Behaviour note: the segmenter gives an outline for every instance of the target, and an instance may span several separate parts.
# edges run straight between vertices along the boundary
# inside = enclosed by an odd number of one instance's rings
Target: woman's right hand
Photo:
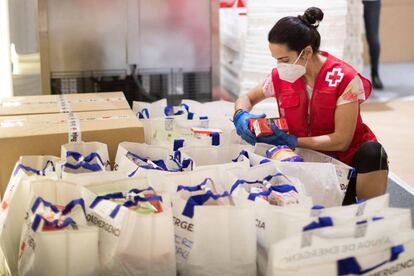
[[[259,115],[251,114],[246,111],[239,111],[234,117],[233,121],[237,131],[237,134],[244,140],[248,143],[252,145],[255,145],[256,141],[256,137],[253,132],[249,129],[249,120],[252,119],[264,118],[267,116],[264,114]]]

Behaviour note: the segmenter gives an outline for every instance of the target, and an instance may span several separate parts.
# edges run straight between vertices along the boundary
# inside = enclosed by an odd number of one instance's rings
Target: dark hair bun
[[[301,18],[306,23],[316,28],[319,26],[319,22],[323,20],[324,14],[321,9],[320,9],[316,7],[311,7],[306,10]]]

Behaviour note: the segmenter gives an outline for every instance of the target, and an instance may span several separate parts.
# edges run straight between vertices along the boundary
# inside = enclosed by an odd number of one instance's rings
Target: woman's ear
[[[304,55],[303,55],[306,61],[310,60],[313,54],[313,50],[311,46],[310,45],[306,47],[305,47],[304,51]]]

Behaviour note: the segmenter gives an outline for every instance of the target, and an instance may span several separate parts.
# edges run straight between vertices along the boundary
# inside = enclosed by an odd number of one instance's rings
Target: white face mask
[[[293,64],[283,63],[277,64],[276,68],[277,68],[279,75],[280,79],[293,83],[296,81],[306,73],[306,69],[305,67],[307,63],[307,61],[305,65],[305,66],[297,64],[296,63],[299,59],[301,55],[304,51],[302,50],[295,62]]]

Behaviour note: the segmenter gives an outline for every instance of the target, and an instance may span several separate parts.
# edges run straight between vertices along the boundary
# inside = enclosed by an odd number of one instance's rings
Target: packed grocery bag
[[[167,99],[160,99],[162,100],[155,101],[151,103],[139,101],[133,101],[133,110],[137,118],[144,122],[148,119],[162,118],[167,117],[180,117],[185,118],[191,121],[196,115],[201,116],[198,112],[195,115],[193,108],[196,108],[192,103],[191,105],[183,101],[180,105],[176,106],[172,106],[167,104]]]
[[[178,139],[184,139],[187,145],[206,145],[229,144],[240,143],[241,139],[237,134],[234,126],[232,122],[229,118],[210,118],[206,116],[195,118],[190,120],[184,117],[176,116],[171,117],[150,119],[143,122],[145,135],[145,143],[153,145],[164,145],[171,148],[174,148],[174,141]]]
[[[69,143],[61,146],[61,160],[60,173],[62,180],[68,181],[76,183],[81,179],[86,178],[98,178],[103,172],[107,172],[111,170],[107,145],[99,142],[79,142],[75,143]]]
[[[167,101],[166,99],[162,99],[151,103],[139,101],[134,101],[133,104],[133,110],[136,115],[137,118],[140,119],[161,118],[165,116],[165,109],[167,106]]]
[[[17,259],[21,230],[26,210],[25,204],[30,200],[30,181],[26,180],[45,179],[52,179],[57,180],[58,176],[56,171],[58,167],[59,158],[52,156],[22,156],[16,164],[7,187],[1,204],[0,213],[0,244],[7,264],[12,274],[17,274]]]
[[[284,223],[283,218],[284,213],[295,211],[291,217],[293,219],[296,212],[300,215],[305,213],[309,213],[312,203],[311,198],[306,195],[306,191],[301,182],[295,178],[281,173],[276,164],[271,162],[247,169],[249,170],[231,169],[227,172],[232,176],[232,180],[225,183],[230,184],[226,189],[231,192],[233,202],[237,205],[244,205],[249,204],[253,206],[255,210],[255,219],[257,239],[257,257],[258,271],[259,275],[265,275],[267,264],[268,251],[272,244],[283,238]]]
[[[197,186],[202,183],[207,179],[211,179],[209,185],[212,183],[218,183],[214,186],[218,194],[224,192],[226,187],[230,185],[229,182],[233,180],[233,177],[228,172],[232,170],[247,170],[251,166],[246,162],[232,162],[232,163],[217,165],[199,167],[192,171],[185,171],[175,174],[165,174],[161,175],[157,174],[148,174],[149,183],[158,191],[169,194],[172,199],[177,195],[177,188],[180,186]]]
[[[127,176],[130,177],[145,176],[149,170],[154,170],[160,173],[165,172],[177,172],[182,170],[181,164],[174,161],[172,151],[168,148],[164,146],[148,145],[149,144],[139,143],[124,142],[119,144],[115,161],[114,169],[120,171],[125,171]]]
[[[177,265],[179,275],[256,275],[256,244],[254,220],[254,209],[249,206],[234,206],[229,193],[223,190],[221,181],[225,181],[224,175],[220,173],[219,169],[215,170],[211,168],[198,171],[188,172],[176,175],[163,176],[164,180],[170,182],[176,189],[175,195],[172,200],[173,208]],[[206,175],[211,176],[198,181]]]
[[[195,114],[194,117],[207,116],[212,118],[217,117],[228,118],[232,118],[234,111],[234,103],[232,102],[222,100],[214,101],[203,103],[193,100],[188,99],[184,99],[180,102],[185,105]]]
[[[168,195],[157,193],[148,183],[147,178],[131,178],[127,179],[93,184],[83,186],[83,195],[87,208],[87,218],[88,222],[99,227],[100,238],[99,245],[100,260],[103,267],[103,275],[175,275],[176,271],[174,243],[174,232],[172,223],[172,214],[171,205]]]
[[[62,171],[62,175],[67,173],[76,174],[82,173],[97,172],[111,169],[110,164],[109,158],[108,149],[107,145],[102,143],[96,142],[79,142],[75,143],[69,143],[61,146]]]
[[[336,225],[340,225],[348,223],[352,223],[372,217],[382,217],[385,215],[391,216],[395,212],[406,217],[410,218],[410,213],[408,209],[402,210],[389,208],[389,194],[352,205],[326,208],[317,204],[311,208],[301,208],[298,206],[290,205],[289,208],[274,208],[269,211],[270,222],[267,224],[257,224],[267,232],[268,246],[262,247],[258,246],[258,265],[264,275],[264,269],[267,262],[268,255],[268,251],[271,245],[293,236],[301,234],[304,226],[315,224],[315,222],[326,221],[327,219]],[[268,231],[268,226],[273,227],[271,232]],[[265,252],[263,249],[267,249]]]
[[[272,161],[277,163],[280,171],[288,175],[292,175],[299,179],[303,184],[306,187],[308,195],[311,196],[314,203],[328,207],[342,205],[346,190],[351,177],[353,177],[355,173],[353,168],[327,155],[311,150],[298,148],[295,152],[304,159],[305,162],[290,162]],[[266,156],[266,152],[272,145],[260,144],[256,144],[255,153],[262,156]]]
[[[22,232],[18,267],[19,275],[69,275],[73,276],[78,275],[99,275],[100,266],[98,254],[98,228],[87,225],[85,214],[85,208],[83,198],[75,199],[64,205],[60,205],[65,201],[54,204],[45,200],[41,197],[36,197],[30,205]]]
[[[249,151],[250,147],[238,144],[228,144],[230,145],[207,146],[184,146],[174,153],[174,158],[178,163],[182,163],[193,168],[196,168],[206,166],[219,165],[226,164],[234,162],[246,162],[250,166],[255,166],[261,164],[259,163],[267,162],[266,158],[260,156]]]
[[[273,245],[270,251],[267,275],[390,275],[413,275],[414,267],[406,265],[411,261],[414,253],[414,232],[411,227],[411,220],[406,210],[390,210],[388,215],[366,217],[359,220],[351,220],[343,224],[340,224],[328,217],[321,217],[316,221],[302,227],[302,233],[292,236]]]

